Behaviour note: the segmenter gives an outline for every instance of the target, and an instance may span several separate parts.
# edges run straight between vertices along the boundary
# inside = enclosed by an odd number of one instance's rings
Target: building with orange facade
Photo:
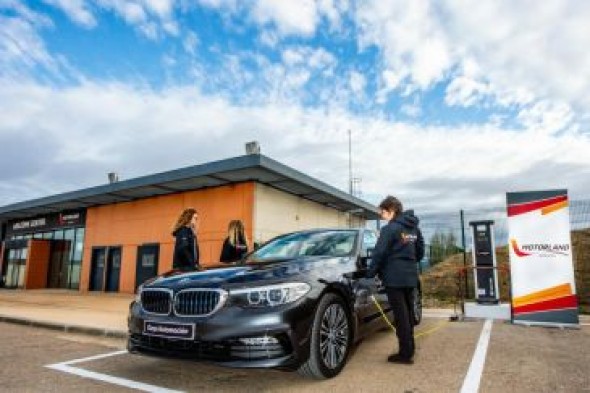
[[[1,240],[0,261],[2,283],[5,287],[29,289],[42,288],[65,288],[83,291],[134,292],[137,286],[146,279],[171,269],[174,240],[171,234],[172,226],[183,208],[193,207],[198,210],[201,223],[198,234],[202,266],[209,267],[219,265],[219,257],[229,221],[239,219],[244,222],[248,238],[257,243],[262,243],[279,234],[308,228],[363,226],[367,220],[379,219],[376,207],[260,154],[252,154],[132,179],[0,207]]]

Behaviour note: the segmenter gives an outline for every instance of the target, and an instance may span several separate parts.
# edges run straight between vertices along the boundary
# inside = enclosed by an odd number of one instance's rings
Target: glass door
[[[9,249],[7,253],[6,278],[5,286],[8,288],[24,288],[24,284],[26,264],[26,260],[28,252],[28,248],[19,248],[15,249]]]

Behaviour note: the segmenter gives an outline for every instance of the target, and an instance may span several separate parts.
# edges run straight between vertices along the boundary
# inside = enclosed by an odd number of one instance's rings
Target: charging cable
[[[395,333],[396,333],[396,329],[395,328],[391,322],[387,317],[383,309],[373,294],[370,295],[370,296],[373,302],[378,309],[382,317],[393,331]]]

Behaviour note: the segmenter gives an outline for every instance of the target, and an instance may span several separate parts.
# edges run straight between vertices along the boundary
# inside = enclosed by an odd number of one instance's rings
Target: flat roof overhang
[[[263,155],[246,155],[237,157],[145,176],[22,202],[0,207],[0,221],[21,219],[58,212],[131,201],[152,197],[244,182],[257,182],[305,199],[345,212],[371,220],[379,218],[378,209],[373,205],[280,163]]]

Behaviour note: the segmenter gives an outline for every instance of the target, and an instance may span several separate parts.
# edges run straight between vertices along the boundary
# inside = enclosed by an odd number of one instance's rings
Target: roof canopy
[[[63,211],[136,200],[144,198],[231,184],[249,181],[254,181],[344,212],[348,212],[369,219],[379,219],[378,211],[376,207],[265,156],[256,154],[237,157],[117,182],[0,207],[0,221],[7,221]]]

